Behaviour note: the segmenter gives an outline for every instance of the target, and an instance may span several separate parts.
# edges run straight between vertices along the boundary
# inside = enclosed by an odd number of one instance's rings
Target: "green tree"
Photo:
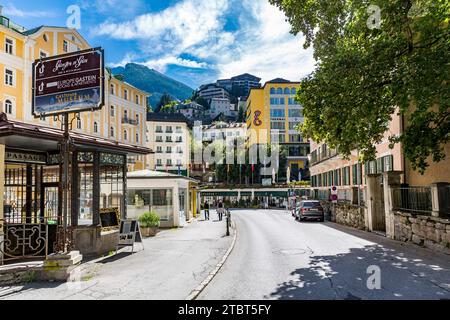
[[[156,107],[155,112],[160,112],[160,111],[163,107],[169,105],[173,100],[169,93],[164,93],[161,97],[160,101],[159,102]]]
[[[176,107],[178,103],[175,101],[171,101],[171,102],[167,104],[162,107],[161,106],[160,112],[163,113],[175,113],[176,111]]]
[[[399,113],[406,124],[402,134],[390,137],[391,145],[402,142],[404,153],[414,168],[424,173],[430,161],[439,162],[445,157],[444,146],[450,141],[450,64],[450,2],[446,0],[376,0],[376,6],[370,6],[370,1],[356,0],[268,0],[284,11],[291,25],[293,34],[303,33],[306,39],[304,48],[313,47],[317,65],[315,72],[302,81],[297,98],[304,107],[305,122],[302,128],[303,133],[316,141],[324,141],[344,155],[349,155],[352,150],[359,149],[363,161],[373,160],[375,156],[375,145],[382,141],[393,115]]]

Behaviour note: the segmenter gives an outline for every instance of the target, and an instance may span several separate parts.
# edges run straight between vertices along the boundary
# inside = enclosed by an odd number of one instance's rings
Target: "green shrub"
[[[139,217],[139,220],[141,227],[145,228],[154,227],[159,227],[160,223],[160,217],[156,214],[153,212],[147,212],[145,213]]]

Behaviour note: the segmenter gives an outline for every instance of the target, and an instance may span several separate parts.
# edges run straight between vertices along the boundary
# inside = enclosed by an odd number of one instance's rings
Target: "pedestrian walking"
[[[224,206],[221,200],[218,204],[218,207],[217,212],[219,217],[219,221],[222,221],[223,220]]]
[[[206,220],[210,220],[210,213],[209,215],[210,206],[207,200],[204,205],[205,219]]]

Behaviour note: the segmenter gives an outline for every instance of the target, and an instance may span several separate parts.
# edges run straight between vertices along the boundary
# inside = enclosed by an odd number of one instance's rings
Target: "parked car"
[[[305,201],[301,201],[298,207],[295,212],[295,216],[296,220],[302,221],[307,220],[317,220],[323,222],[325,219],[324,210],[319,201],[311,200],[303,200]]]

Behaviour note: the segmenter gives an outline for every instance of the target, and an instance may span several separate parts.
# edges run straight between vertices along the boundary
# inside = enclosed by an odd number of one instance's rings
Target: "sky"
[[[2,13],[16,23],[30,29],[42,25],[65,26],[70,15],[66,12],[71,5],[80,7],[80,34],[93,46],[104,47],[107,64],[112,67],[123,66],[131,62],[142,64],[176,79],[194,88],[203,84],[245,73],[250,73],[262,78],[263,82],[279,77],[294,81],[298,81],[313,71],[315,65],[312,49],[303,49],[304,39],[302,35],[290,35],[290,26],[282,12],[277,8],[269,4],[267,0],[73,0],[0,0],[4,8]]]

